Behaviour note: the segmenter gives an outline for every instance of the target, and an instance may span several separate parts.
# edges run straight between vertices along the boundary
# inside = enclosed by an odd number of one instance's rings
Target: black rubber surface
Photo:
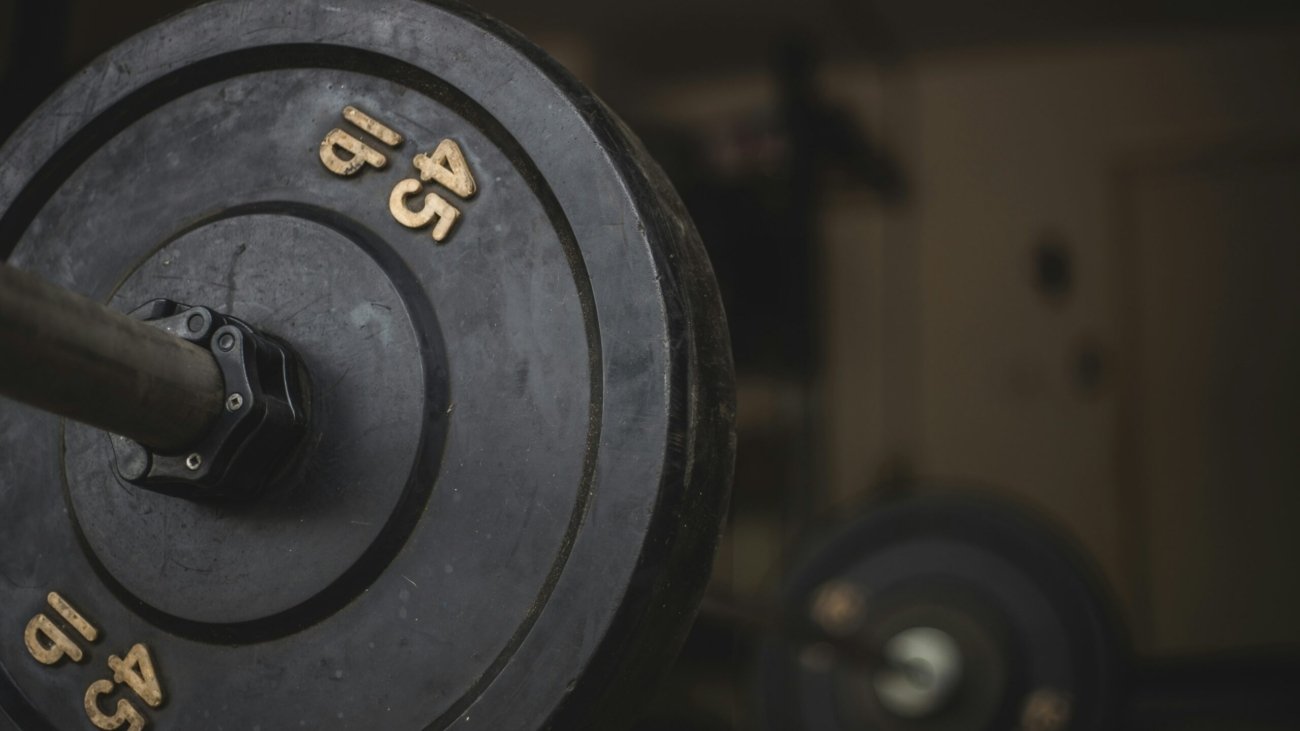
[[[732,472],[734,400],[725,320],[702,246],[676,195],[630,133],[603,106],[525,40],[467,8],[407,0],[239,1],[215,2],[182,14],[113,50],[63,88],[0,150],[0,258],[125,312],[156,296],[203,305],[237,316],[295,346],[311,375],[311,433],[299,462],[269,498],[247,505],[198,504],[141,491],[115,480],[106,434],[0,401],[0,513],[6,524],[0,563],[0,713],[20,729],[91,729],[81,702],[89,683],[110,676],[105,659],[141,642],[151,649],[167,701],[146,714],[157,729],[520,729],[618,726],[677,649],[707,579]],[[395,182],[416,175],[410,159],[445,139],[461,144],[479,187],[446,243],[397,224],[387,209]],[[347,104],[359,107],[408,137],[385,168],[342,179],[321,165],[317,149]],[[21,632],[52,590],[60,592],[102,631],[83,663],[46,667],[26,653]]]

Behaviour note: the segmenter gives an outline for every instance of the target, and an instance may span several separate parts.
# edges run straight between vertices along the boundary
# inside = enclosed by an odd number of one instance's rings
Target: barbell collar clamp
[[[225,407],[199,442],[179,452],[159,452],[120,435],[112,435],[115,471],[122,480],[142,488],[187,499],[248,499],[263,493],[279,473],[292,463],[292,456],[307,427],[305,374],[299,359],[287,345],[236,318],[205,308],[158,298],[135,310],[131,315],[165,331],[211,351],[225,383]]]

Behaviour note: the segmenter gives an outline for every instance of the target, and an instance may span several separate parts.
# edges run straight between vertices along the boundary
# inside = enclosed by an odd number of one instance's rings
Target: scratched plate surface
[[[179,16],[110,52],[54,96],[6,145],[0,183],[0,257],[123,311],[160,296],[234,314],[294,344],[311,375],[312,424],[306,457],[269,498],[247,506],[197,504],[137,490],[115,480],[105,434],[0,401],[0,514],[8,518],[0,565],[0,722],[21,729],[572,728],[625,721],[627,705],[672,655],[704,585],[731,476],[731,372],[724,321],[701,245],[670,188],[616,119],[527,43],[473,11],[406,0],[335,2],[216,2]]]

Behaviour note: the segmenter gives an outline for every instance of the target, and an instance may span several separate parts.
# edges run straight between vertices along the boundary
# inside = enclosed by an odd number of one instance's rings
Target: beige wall
[[[1121,435],[1135,445],[1122,485],[1136,494],[1127,507],[1135,513],[1133,548],[1145,573],[1136,577],[1145,614],[1144,638],[1156,648],[1220,649],[1299,639],[1300,578],[1294,566],[1300,551],[1300,379],[1300,207],[1300,147],[1223,151],[1144,162],[1127,171],[1118,179],[1124,224],[1118,238],[1131,275],[1126,283],[1133,315],[1121,325],[1132,371]]]
[[[1300,586],[1286,567],[1300,548],[1289,527],[1300,520],[1300,475],[1285,454],[1300,436],[1296,418],[1270,412],[1283,436],[1255,450],[1255,487],[1243,491],[1222,469],[1234,459],[1227,430],[1211,428],[1216,411],[1234,399],[1232,382],[1210,383],[1177,367],[1187,350],[1233,356],[1194,319],[1241,297],[1222,290],[1218,298],[1187,309],[1193,288],[1163,286],[1166,259],[1179,260],[1208,282],[1221,279],[1217,261],[1245,245],[1261,245],[1260,230],[1293,230],[1299,204],[1278,181],[1300,179],[1293,152],[1300,149],[1300,31],[1129,39],[929,56],[892,70],[840,65],[824,75],[825,91],[902,158],[912,190],[907,206],[885,210],[864,191],[844,188],[828,197],[823,225],[826,359],[822,461],[830,502],[851,502],[901,465],[927,482],[991,487],[1033,504],[1067,528],[1104,571],[1145,651],[1183,651],[1300,639],[1288,616],[1300,615]],[[634,114],[701,128],[770,107],[775,91],[760,71],[667,85]],[[1033,250],[1047,236],[1063,243],[1073,256],[1074,288],[1064,300],[1047,300],[1034,285]],[[1294,320],[1246,313],[1229,327],[1279,331],[1295,340]],[[1100,354],[1103,377],[1096,389],[1080,386],[1074,367],[1085,350]],[[764,403],[772,384],[748,384],[739,407]],[[1264,178],[1241,160],[1283,161]],[[1274,195],[1252,208],[1242,207],[1261,196],[1231,194],[1243,188]],[[1231,169],[1229,179],[1195,166],[1206,161]],[[1257,368],[1258,377],[1279,379],[1278,368]],[[1242,282],[1268,271],[1260,264]],[[1171,327],[1185,336],[1160,338]]]
[[[1300,144],[1300,35],[1276,34],[1107,43],[930,58],[913,70],[915,127],[905,131],[903,149],[913,151],[915,271],[891,271],[889,276],[916,280],[919,299],[916,311],[919,430],[911,447],[920,474],[987,483],[1026,498],[1068,525],[1102,566],[1125,601],[1136,630],[1160,649],[1189,648],[1212,621],[1183,622],[1179,631],[1151,633],[1208,596],[1209,579],[1186,581],[1196,573],[1194,562],[1173,560],[1184,547],[1192,557],[1233,539],[1222,530],[1201,534],[1178,531],[1185,544],[1173,539],[1179,495],[1167,492],[1165,476],[1152,473],[1143,455],[1156,443],[1142,436],[1163,424],[1131,425],[1150,391],[1131,381],[1138,356],[1125,325],[1159,269],[1134,270],[1132,242],[1125,240],[1124,172],[1173,156],[1180,159],[1248,150],[1269,156]],[[1075,252],[1076,288],[1067,301],[1051,305],[1032,287],[1032,246],[1049,231]],[[1097,344],[1109,377],[1097,393],[1083,392],[1072,377],[1072,363],[1085,343]],[[1257,588],[1253,597],[1224,598],[1224,602],[1266,601]],[[1201,492],[1227,505],[1222,488]],[[839,461],[862,459],[870,450],[834,457]],[[1157,580],[1171,571],[1185,576],[1177,582]],[[1258,630],[1242,640],[1266,638]]]

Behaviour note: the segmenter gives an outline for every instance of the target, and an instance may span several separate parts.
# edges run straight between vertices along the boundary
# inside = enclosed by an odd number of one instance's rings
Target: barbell
[[[24,729],[518,729],[615,727],[675,654],[702,596],[727,499],[734,451],[732,367],[724,315],[704,249],[674,190],[629,130],[565,71],[513,31],[462,5],[404,0],[218,0],[177,15],[103,55],[42,105],[0,151],[0,380],[0,513],[6,520],[0,575],[0,726]]]

